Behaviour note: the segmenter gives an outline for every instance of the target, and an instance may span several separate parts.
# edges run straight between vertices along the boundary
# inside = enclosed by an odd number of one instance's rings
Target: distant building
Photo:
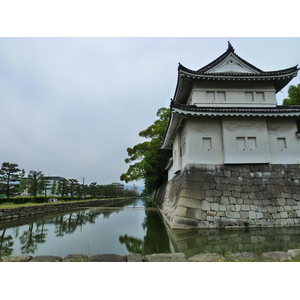
[[[137,185],[136,187],[134,183],[132,190],[136,193],[138,192]]]
[[[59,180],[64,179],[65,179],[64,177],[56,176],[44,176],[44,177],[48,182],[48,187],[43,193],[44,195],[45,193],[47,197],[48,196],[52,194],[51,191],[53,183],[56,182],[57,187],[58,185]]]
[[[124,190],[124,184],[118,183],[112,183],[112,186],[113,184],[116,188],[120,188],[118,189]]]

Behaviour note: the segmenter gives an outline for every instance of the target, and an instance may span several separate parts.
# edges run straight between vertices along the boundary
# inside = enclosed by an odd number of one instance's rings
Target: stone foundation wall
[[[38,215],[42,215],[50,213],[54,213],[64,211],[72,210],[87,207],[91,207],[108,206],[106,205],[121,203],[129,199],[125,198],[120,198],[116,199],[95,200],[87,201],[82,201],[67,203],[47,204],[41,205],[27,206],[23,206],[11,208],[6,208],[0,209],[0,221],[4,220],[17,219],[17,218],[33,216]]]
[[[300,165],[269,165],[265,164],[249,165],[202,165],[190,164],[181,172],[168,182],[164,198],[159,208],[165,219],[171,228],[220,228],[228,226],[274,227],[291,226],[300,226]]]

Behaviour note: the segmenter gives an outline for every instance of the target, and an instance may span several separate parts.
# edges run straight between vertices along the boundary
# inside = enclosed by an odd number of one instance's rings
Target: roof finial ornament
[[[227,51],[232,52],[234,52],[235,49],[233,48],[229,40],[228,43],[228,47]]]

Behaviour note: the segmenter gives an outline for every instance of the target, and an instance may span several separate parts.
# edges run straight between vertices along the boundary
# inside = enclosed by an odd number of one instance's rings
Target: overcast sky
[[[300,64],[300,38],[239,38],[235,37],[207,38],[90,38],[11,38],[1,37],[0,42],[0,108],[1,112],[0,125],[0,163],[4,162],[17,163],[27,174],[31,170],[41,171],[46,175],[54,175],[80,180],[85,179],[85,183],[96,182],[103,184],[120,181],[120,175],[127,170],[128,166],[124,161],[127,156],[126,148],[145,141],[137,135],[156,120],[156,111],[162,107],[168,107],[176,87],[178,62],[194,71],[209,63],[227,50],[227,43],[229,39],[237,54],[248,62],[265,71],[279,70]],[[288,97],[286,88],[277,94],[277,100],[280,105],[284,97]],[[300,84],[300,75],[289,83],[295,85]],[[132,183],[142,185],[141,181]]]

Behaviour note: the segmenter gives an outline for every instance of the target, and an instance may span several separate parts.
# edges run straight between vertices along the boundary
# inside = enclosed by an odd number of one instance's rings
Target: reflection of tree
[[[155,253],[169,253],[171,252],[169,244],[169,240],[167,232],[157,212],[158,211],[148,210],[146,208],[145,212],[146,216],[142,225],[145,230],[146,230],[146,234],[143,240],[132,237],[125,234],[124,236],[120,236],[119,240],[121,244],[125,244],[127,251],[137,253],[144,255]]]
[[[13,245],[14,244],[13,239],[11,235],[5,237],[5,235],[6,229],[4,229],[0,237],[0,259],[2,255],[8,256],[12,254],[13,250],[13,248],[11,248]]]
[[[57,236],[64,236],[65,233],[69,234],[74,232],[75,231],[78,224],[79,223],[78,220],[81,217],[77,218],[76,218],[75,214],[73,219],[73,213],[72,213],[67,216],[61,216],[55,219],[55,232]]]
[[[30,253],[34,253],[37,248],[37,242],[34,235],[33,230],[34,223],[30,224],[28,230],[23,232],[23,233],[19,238],[22,245],[21,250],[23,254]]]
[[[50,222],[55,224],[55,232],[56,236],[64,236],[64,234],[70,234],[74,232],[79,226],[80,228],[87,223],[94,224],[96,219],[99,215],[103,214],[107,215],[106,212],[94,210],[90,210],[88,211],[80,211],[71,213],[68,215],[60,216],[53,219]],[[108,215],[109,215],[113,212],[111,211],[110,211]]]
[[[125,244],[128,252],[136,253],[140,253],[142,252],[143,242],[141,239],[136,238],[129,236],[126,233],[124,236],[121,236],[120,235],[119,240],[121,244]]]
[[[45,243],[46,241],[46,234],[47,236],[46,232],[49,230],[44,228],[45,222],[43,221],[42,223],[36,224],[36,230],[37,234],[35,234],[35,238],[37,242],[37,243],[41,244],[39,243]]]

